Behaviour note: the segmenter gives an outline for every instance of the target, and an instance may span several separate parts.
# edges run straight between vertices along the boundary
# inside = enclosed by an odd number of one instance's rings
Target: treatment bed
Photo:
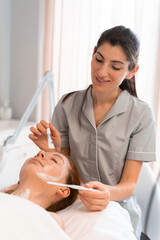
[[[50,215],[46,210],[28,200],[12,195],[0,193],[0,239],[7,240],[47,240],[51,239],[58,240],[105,240],[107,239],[112,240],[136,240],[132,231],[129,215],[125,210],[121,208],[119,204],[114,202],[110,202],[108,208],[100,212],[92,212],[88,211],[82,203],[78,200],[71,206],[69,208],[62,210],[58,213],[62,218],[64,222],[65,228],[65,233],[57,223]]]

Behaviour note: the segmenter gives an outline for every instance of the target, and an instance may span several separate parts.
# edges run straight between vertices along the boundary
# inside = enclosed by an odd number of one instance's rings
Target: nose
[[[106,77],[108,74],[108,66],[105,64],[104,64],[99,68],[98,72],[98,76],[102,78]]]
[[[42,159],[45,159],[45,151],[42,150],[40,151],[39,152],[36,156]]]

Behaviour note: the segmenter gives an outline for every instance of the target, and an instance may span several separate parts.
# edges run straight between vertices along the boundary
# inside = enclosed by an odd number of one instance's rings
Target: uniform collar
[[[128,106],[130,95],[127,90],[124,90],[118,97],[116,101],[112,107],[106,115],[102,121],[99,125],[98,127],[111,118],[115,116],[123,113],[126,112]],[[91,87],[88,91],[86,100],[85,104],[83,108],[83,111],[85,115],[94,128],[96,128],[94,116],[93,107],[93,100],[91,94]]]

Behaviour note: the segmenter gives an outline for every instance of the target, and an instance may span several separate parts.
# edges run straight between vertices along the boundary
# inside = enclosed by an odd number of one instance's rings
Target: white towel
[[[57,223],[50,215],[46,210],[28,200],[12,195],[7,194],[3,193],[0,193],[0,239],[3,240],[72,240],[68,236],[60,227]]]

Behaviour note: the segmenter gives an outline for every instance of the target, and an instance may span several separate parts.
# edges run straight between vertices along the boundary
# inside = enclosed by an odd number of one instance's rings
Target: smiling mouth
[[[109,80],[103,80],[96,77],[96,81],[99,83],[106,83],[111,81]]]
[[[41,161],[36,158],[34,158],[29,161],[31,162],[36,162],[37,163],[38,162],[43,168],[44,166],[41,162]]]

